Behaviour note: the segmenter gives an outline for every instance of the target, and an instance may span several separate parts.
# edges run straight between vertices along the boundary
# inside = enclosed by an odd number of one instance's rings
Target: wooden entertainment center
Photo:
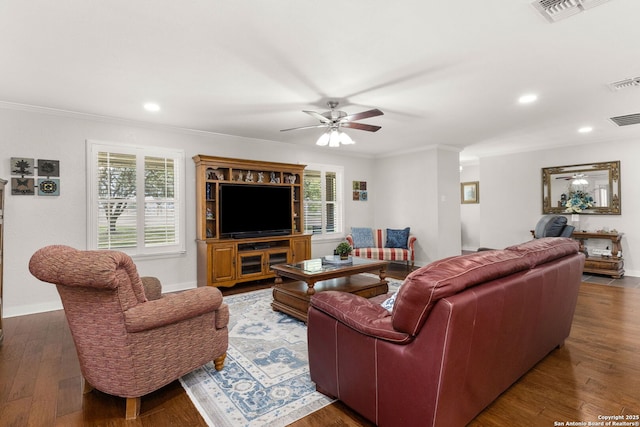
[[[199,155],[193,157],[196,166],[197,258],[197,276],[198,286],[207,286],[230,287],[238,283],[275,277],[275,273],[271,270],[271,265],[298,262],[311,258],[311,236],[303,233],[304,223],[304,212],[302,200],[302,184],[305,165],[256,161]],[[221,237],[220,224],[220,186],[231,183],[236,185],[287,187],[291,188],[291,234],[274,236],[255,236],[236,238]],[[257,210],[253,215],[261,215]]]

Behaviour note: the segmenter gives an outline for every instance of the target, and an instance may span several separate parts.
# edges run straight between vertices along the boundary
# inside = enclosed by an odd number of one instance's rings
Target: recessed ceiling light
[[[589,126],[585,126],[578,129],[578,132],[581,133],[588,133],[592,131],[593,129],[593,128]]]
[[[158,104],[151,102],[149,102],[144,104],[144,109],[150,112],[156,112],[160,111],[160,107]]]
[[[526,95],[522,95],[518,100],[518,102],[522,104],[526,104],[531,103],[537,100],[537,95],[535,94],[524,94]]]

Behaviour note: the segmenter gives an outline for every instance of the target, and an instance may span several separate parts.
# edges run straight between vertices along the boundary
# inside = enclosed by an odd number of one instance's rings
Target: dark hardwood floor
[[[571,334],[563,347],[554,351],[502,395],[472,422],[470,426],[555,426],[554,422],[580,421],[597,423],[599,415],[640,415],[640,279],[627,277],[617,280],[584,276],[590,283],[582,284]],[[177,381],[143,398],[141,416],[135,421],[124,421],[125,400],[96,391],[82,396],[80,373],[74,346],[62,311],[51,312],[4,319],[5,338],[0,350],[0,426],[207,426]],[[292,424],[296,427],[325,426],[369,426],[373,425],[338,402]],[[270,283],[258,283],[225,290],[225,294],[271,286]],[[389,276],[401,278],[407,273],[402,265],[390,269]]]

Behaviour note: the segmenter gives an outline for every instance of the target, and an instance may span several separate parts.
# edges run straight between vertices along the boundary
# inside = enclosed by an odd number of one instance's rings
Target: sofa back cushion
[[[374,234],[372,228],[362,227],[352,227],[351,232],[353,240],[353,248],[367,248],[374,247]]]
[[[450,257],[434,262],[411,273],[400,288],[393,307],[392,318],[393,327],[397,330],[415,336],[424,323],[435,303],[439,300],[455,294],[472,286],[533,268],[537,265],[577,252],[578,244],[570,239],[562,238],[535,239],[536,240],[502,250],[489,250],[466,255]]]
[[[518,253],[525,257],[530,262],[530,268],[537,266],[561,257],[579,252],[579,243],[575,240],[569,238],[557,237],[546,237],[507,247],[506,250]]]

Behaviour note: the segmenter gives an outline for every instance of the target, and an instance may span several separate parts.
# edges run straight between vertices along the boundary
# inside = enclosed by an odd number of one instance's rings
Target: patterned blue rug
[[[224,301],[230,306],[229,347],[224,369],[216,371],[212,364],[208,364],[181,378],[181,384],[208,425],[214,427],[265,426],[285,426],[333,402],[327,397],[315,391],[315,385],[310,379],[308,366],[306,324],[287,315],[271,310],[272,289],[266,289],[257,291],[224,297]],[[394,281],[390,281],[390,288],[393,289]]]

